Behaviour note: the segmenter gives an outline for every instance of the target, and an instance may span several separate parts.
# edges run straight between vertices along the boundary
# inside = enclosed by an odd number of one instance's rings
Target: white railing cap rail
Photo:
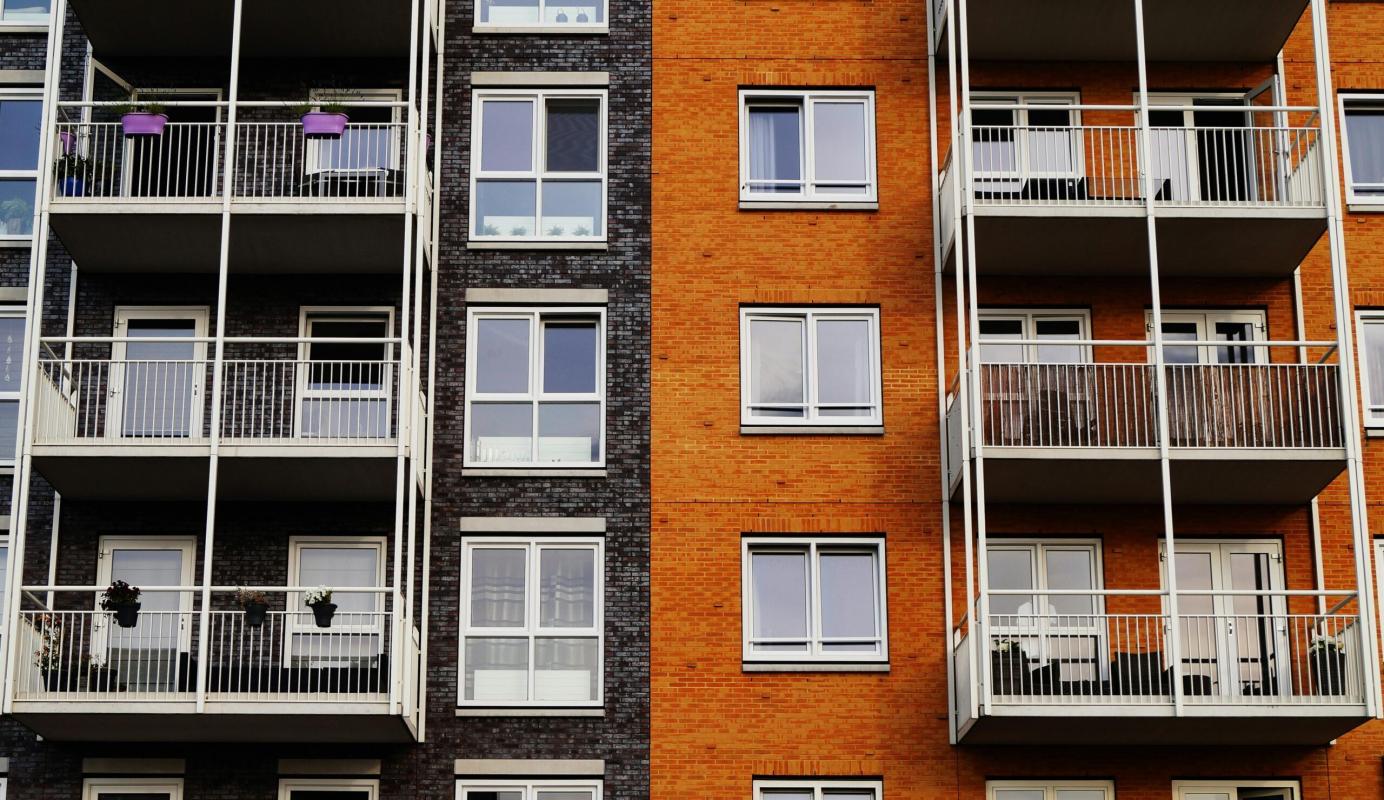
[[[1028,110],[1124,111],[1138,111],[1140,107],[1136,104],[1029,103],[1008,103],[1001,99],[982,99],[978,100],[973,98],[970,103],[971,109]],[[1214,106],[1185,104],[1162,104],[1156,103],[1149,106],[1150,111],[1255,112],[1309,113],[1319,111],[1315,106],[1285,106],[1237,105]]]
[[[1167,596],[1169,591],[1161,589],[1130,590],[1108,589],[1072,589],[1068,590],[1056,589],[1041,590],[1037,589],[988,589],[988,594],[995,596]],[[1239,597],[1269,596],[1308,597],[1356,597],[1359,593],[1355,590],[1291,590],[1287,589],[1247,590],[1209,590],[1178,590],[1177,596],[1216,596]]]
[[[205,587],[208,591],[221,593],[247,590],[269,592],[305,592],[320,588],[316,586],[258,586],[254,585],[236,586],[215,586],[207,587],[188,585],[154,585],[137,587],[143,592],[184,591],[202,591]],[[51,585],[28,585],[22,587],[23,591],[40,592],[94,592],[105,591],[109,586]],[[345,593],[367,593],[382,594],[395,592],[392,587],[353,587],[331,587],[334,592]]]
[[[151,97],[142,99],[105,101],[61,101],[56,104],[60,107],[85,108],[113,108],[144,105],[158,105],[166,108],[183,107],[207,107],[224,108],[232,105],[229,101],[160,99]],[[409,103],[402,101],[356,100],[329,98],[308,100],[238,101],[234,105],[240,108],[295,108],[306,105],[327,104],[348,107],[373,108],[407,108]]]
[[[1121,346],[1150,347],[1155,345],[1154,340],[1082,339],[1068,339],[1000,338],[987,338],[981,340],[981,344],[1008,345],[1024,344],[1029,345],[1062,346]],[[1196,346],[1235,347],[1334,347],[1339,343],[1329,340],[1260,340],[1238,341],[1208,340],[1165,340],[1162,344],[1166,347]]]
[[[326,344],[400,344],[404,342],[401,337],[224,337],[221,341],[231,344],[294,344],[303,343]],[[46,343],[102,344],[107,343],[212,343],[217,341],[217,337],[140,337],[118,336],[46,336],[39,341]]]

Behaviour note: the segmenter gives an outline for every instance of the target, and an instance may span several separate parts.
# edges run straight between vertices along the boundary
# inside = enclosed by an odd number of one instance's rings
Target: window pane
[[[0,17],[7,21],[23,21],[45,22],[50,11],[51,5],[51,0],[4,0],[0,3],[0,7],[3,11]],[[166,794],[159,794],[158,797],[164,797]]]
[[[377,585],[379,551],[374,548],[352,547],[327,547],[307,546],[299,551],[299,586],[325,586],[335,588],[332,600],[338,607],[338,614],[346,612],[372,612],[377,608],[376,595],[368,593],[354,593],[341,591],[341,587],[359,586],[370,587]],[[347,620],[348,624],[368,624],[371,620],[357,618]]]
[[[1370,322],[1363,325],[1364,337],[1363,347],[1369,384],[1367,402],[1372,406],[1384,406],[1384,322]]]
[[[522,627],[525,623],[525,596],[526,550],[516,548],[477,548],[472,551],[470,582],[470,625],[474,627]]]
[[[780,403],[800,403],[805,402],[803,338],[803,321],[791,319],[754,319],[750,325],[750,366],[751,404]],[[803,416],[802,410],[790,410],[784,416]]]
[[[1082,337],[1082,325],[1080,320],[1072,319],[1040,319],[1035,321],[1035,330],[1036,338],[1047,341],[1078,340]],[[1039,363],[1078,363],[1083,361],[1084,351],[1082,347],[1077,345],[1063,346],[1041,345],[1037,349]]]
[[[536,182],[527,180],[509,181],[486,180],[477,182],[476,193],[477,234],[483,236],[532,236],[536,228]]]
[[[533,25],[539,21],[539,4],[537,0],[481,0],[480,5],[481,22],[498,25]]]
[[[878,636],[879,630],[876,609],[877,592],[875,558],[869,553],[828,553],[821,554],[819,562],[822,636],[830,638],[836,637],[869,638]],[[844,644],[824,645],[824,650],[831,652],[875,652],[875,644]]]
[[[588,790],[561,790],[557,791],[545,790],[541,790],[537,792],[537,800],[592,800],[593,791]]]
[[[23,317],[0,317],[0,392],[19,392],[23,360],[23,349],[26,321]]]
[[[528,640],[521,638],[485,638],[467,637],[465,650],[464,699],[486,702],[522,701],[528,699]]]
[[[773,552],[760,552],[751,554],[752,594],[752,637],[757,638],[806,638],[808,634],[807,587],[807,555],[803,553]],[[802,652],[807,650],[807,644],[758,644],[755,649],[761,651],[787,651]]]
[[[978,322],[980,338],[984,342],[981,346],[981,361],[985,363],[1022,363],[1026,361],[1024,354],[1024,346],[1020,344],[996,344],[991,340],[1020,339],[1024,338],[1024,322],[1019,319],[982,319]]]
[[[547,8],[544,22],[550,24],[597,24],[605,22],[605,0],[580,0],[577,4],[567,3],[559,4],[550,4]]]
[[[8,545],[0,545],[0,598],[3,598],[6,585],[6,575],[8,556]],[[4,622],[0,620],[0,629],[4,628]],[[0,600],[0,608],[4,605]]]
[[[540,552],[540,627],[590,628],[595,626],[595,551],[590,549],[543,548]]]
[[[1045,796],[1045,790],[1038,788],[1013,788],[1009,789],[995,789],[995,800],[1044,800]]]
[[[817,321],[817,345],[818,401],[825,403],[847,403],[870,404],[873,384],[871,349],[871,323],[867,320],[822,319]],[[870,415],[870,409],[843,409],[853,415]]]
[[[471,457],[474,462],[495,463],[529,462],[532,458],[533,408],[531,403],[473,403],[471,407]]]
[[[370,792],[365,789],[291,789],[290,794],[290,800],[367,800],[370,796]]]
[[[41,123],[41,101],[31,100],[0,99],[0,170],[35,170],[38,166],[38,151]],[[2,4],[9,13],[15,0],[8,0]]]
[[[477,393],[492,394],[526,394],[529,386],[530,319],[520,318],[479,318],[476,325],[477,336],[475,377]]]
[[[832,798],[832,800],[872,800],[874,797],[874,791],[866,789],[828,789],[823,791],[824,798]]]
[[[1351,175],[1355,193],[1365,195],[1384,195],[1384,110],[1347,110],[1346,121]]]
[[[598,655],[597,639],[593,638],[538,638],[535,643],[535,700],[575,702],[593,700],[597,697]]]
[[[596,172],[600,170],[599,145],[600,125],[599,120],[600,100],[591,99],[555,99],[547,101],[547,172]]]
[[[1163,322],[1163,338],[1165,342],[1180,341],[1196,341],[1201,337],[1200,326],[1194,322]],[[1194,364],[1199,362],[1199,348],[1194,346],[1172,346],[1164,345],[1164,363],[1173,364]]]
[[[1093,576],[1092,552],[1088,550],[1062,550],[1048,549],[1045,553],[1047,588],[1054,590],[1094,589]],[[1053,595],[1048,597],[1048,608],[1051,613],[1062,614],[1090,614],[1094,612],[1093,604],[1094,598],[1090,596],[1069,596]]]
[[[1056,792],[1056,800],[1105,800],[1106,794],[1103,789],[1058,789]]]
[[[603,235],[602,186],[600,181],[545,181],[543,188],[543,235],[555,237],[564,236],[594,237]]]
[[[600,424],[601,409],[599,403],[542,403],[539,409],[539,435],[538,460],[545,463],[552,462],[597,463],[600,459]]]
[[[531,171],[533,167],[532,151],[533,139],[533,102],[525,100],[513,101],[482,101],[481,171]],[[534,7],[534,20],[538,17]]]
[[[1238,342],[1254,341],[1254,323],[1242,321],[1218,321],[1213,324],[1213,337],[1215,341]],[[1246,364],[1254,362],[1254,348],[1246,347],[1217,347],[1215,351],[1215,363],[1226,364]]]
[[[825,191],[841,193],[866,193],[868,180],[866,129],[866,106],[859,102],[840,103],[819,102],[814,104],[814,153],[815,175],[817,181],[847,182],[852,185],[823,187]]]
[[[20,178],[18,179],[0,179],[0,236],[17,237],[29,237],[32,233],[32,228],[36,187],[36,180]]]
[[[801,157],[801,108],[792,106],[762,106],[749,108],[748,149],[750,191],[769,193],[800,193],[801,183],[775,184],[763,181],[783,181],[800,182],[802,178]]]
[[[1031,550],[1004,550],[992,549],[987,552],[989,588],[993,589],[1012,590],[1033,588],[1033,554]],[[1031,598],[1012,595],[1008,596],[1000,595],[990,597],[990,611],[992,615],[1013,615],[1021,613],[1031,613]]]
[[[591,394],[597,392],[598,346],[598,325],[596,321],[575,320],[558,322],[545,322],[543,328],[543,392],[550,393]]]
[[[467,800],[522,800],[523,795],[522,791],[516,790],[508,790],[504,791],[467,791],[465,796]]]
[[[814,796],[812,789],[767,789],[761,792],[763,798],[775,800],[813,800]]]
[[[18,400],[0,400],[0,460],[13,460],[17,455],[18,419]]]

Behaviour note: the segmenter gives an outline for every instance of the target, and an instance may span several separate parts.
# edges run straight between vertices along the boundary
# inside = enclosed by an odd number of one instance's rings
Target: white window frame
[[[1035,665],[1040,667],[1070,659],[1053,659],[1048,644],[1050,637],[1090,637],[1093,641],[1094,680],[1101,680],[1108,677],[1109,662],[1104,597],[1098,593],[1104,590],[1103,543],[1099,538],[1079,537],[1038,537],[1006,538],[994,537],[987,540],[986,555],[999,551],[1025,551],[1031,554],[1031,580],[1034,591],[1048,591],[1047,554],[1052,551],[1082,551],[1090,554],[1092,594],[1090,625],[1058,625],[1046,618],[1053,616],[1064,617],[1051,611],[1049,596],[1033,595],[1029,610],[1038,616],[1038,621],[1020,622],[1011,626],[988,622],[991,633],[997,636],[1037,640],[1034,650],[1025,649],[1025,655],[1033,657]]]
[[[518,791],[522,794],[519,800],[536,800],[539,791],[567,791],[591,792],[591,800],[603,800],[603,781],[598,779],[551,780],[535,779],[496,779],[469,778],[456,780],[456,800],[467,800],[469,792]]]
[[[873,800],[883,800],[883,782],[878,780],[844,780],[807,778],[798,780],[782,779],[767,779],[755,780],[753,784],[753,800],[765,800],[765,792],[769,790],[771,799],[775,790],[788,790],[811,791],[814,800],[823,800],[825,791],[842,790],[869,791],[873,793]]]
[[[30,101],[39,103],[42,114],[43,88],[4,86],[0,88],[0,100],[21,101]],[[0,179],[34,180],[35,184],[35,191],[30,211],[37,208],[39,200],[38,196],[44,187],[38,185],[41,164],[35,164],[34,169],[22,170],[0,170]],[[17,242],[32,241],[33,233],[21,235],[0,234],[0,241]],[[6,27],[16,25],[0,20],[0,33],[6,32]],[[4,0],[0,0],[0,10],[3,9]],[[42,134],[35,132],[35,139],[39,138]]]
[[[1023,329],[1020,339],[1035,340],[1039,338],[1037,328],[1038,322],[1055,321],[1076,321],[1080,327],[1080,339],[1092,339],[1090,310],[1078,308],[1063,308],[1045,309],[1016,307],[1012,308],[981,308],[978,315],[979,321],[1019,321]],[[1053,340],[1051,347],[1078,348],[1082,351],[1082,359],[1079,363],[1092,363],[1092,354],[1090,346],[1065,344],[1060,340]],[[1029,344],[1022,346],[1024,350],[1024,364],[1039,364],[1038,351],[1046,345]],[[1005,338],[982,338],[980,342],[982,350],[986,343],[1002,345],[1011,340]],[[986,363],[1005,363],[1001,362],[981,362]]]
[[[875,89],[741,89],[739,93],[740,147],[740,202],[746,204],[812,203],[855,204],[876,204],[878,200],[878,177],[875,108]],[[819,184],[860,185],[841,181],[817,181],[815,174],[815,117],[812,107],[818,102],[840,103],[853,102],[863,106],[865,123],[866,191],[862,193],[841,193],[819,188]],[[751,192],[750,183],[763,184],[771,181],[751,180],[750,165],[749,119],[751,106],[796,107],[800,109],[800,181],[774,181],[774,183],[800,184],[799,193]]]
[[[606,311],[605,306],[526,306],[522,307],[474,307],[467,310],[467,344],[464,428],[464,468],[600,469],[606,466],[607,369],[608,343]],[[544,350],[542,328],[547,320],[565,318],[596,318],[598,340],[595,393],[545,393],[542,388]],[[477,391],[476,370],[477,366],[478,324],[481,319],[530,319],[528,393],[482,393]],[[538,460],[539,436],[539,407],[545,403],[599,403],[599,458],[594,462],[543,462]],[[530,456],[529,460],[508,462],[476,461],[472,443],[472,406],[484,403],[529,403],[532,409]]]
[[[607,242],[609,235],[608,90],[603,88],[566,87],[541,89],[474,89],[472,94],[470,175],[469,180],[470,240],[474,242],[549,242],[586,244]],[[598,100],[598,170],[594,172],[550,172],[546,170],[547,146],[546,101],[567,100]],[[483,102],[490,100],[528,101],[533,103],[533,135],[530,170],[522,171],[482,171]],[[597,181],[601,184],[601,236],[580,236],[564,233],[559,236],[543,235],[543,188],[545,183]],[[532,235],[516,236],[510,234],[484,235],[480,232],[480,216],[477,201],[477,184],[484,179],[497,180],[532,181],[535,185],[535,231]]]
[[[356,101],[375,102],[402,102],[402,92],[397,89],[311,89],[308,97],[314,111],[320,111],[323,103],[334,101],[348,103]],[[324,142],[313,139],[305,141],[304,175],[339,174],[343,175],[368,174],[374,170],[326,168],[320,165]],[[402,155],[402,131],[399,126],[402,108],[396,106],[390,109],[390,163],[383,168],[399,171]],[[377,123],[358,123],[363,124],[381,124]]]
[[[1200,309],[1178,310],[1164,309],[1161,315],[1163,322],[1193,322],[1200,328],[1199,339],[1209,342],[1214,336],[1214,325],[1221,322],[1250,323],[1254,336],[1249,343],[1262,342],[1267,339],[1267,313],[1262,310],[1204,310]],[[1198,346],[1198,365],[1219,365],[1215,358],[1215,351],[1222,346],[1229,348],[1242,347],[1249,349],[1252,355],[1254,364],[1269,364],[1267,347],[1227,341],[1224,345]],[[1152,312],[1146,310],[1146,331],[1151,335],[1153,331],[1153,321]],[[1163,348],[1193,346],[1164,341]],[[1151,364],[1154,356],[1151,346],[1148,350],[1148,359]]]
[[[367,800],[379,800],[379,780],[372,778],[280,778],[277,796],[278,800],[292,800],[294,790],[317,791],[346,791],[350,792],[363,791],[367,792]]]
[[[101,794],[122,794],[167,793],[169,800],[183,800],[183,778],[173,778],[128,777],[130,778],[86,778],[83,783],[83,800],[97,800]]]
[[[3,776],[0,776],[0,800],[5,800],[7,793],[7,777]]]
[[[1114,782],[1106,780],[993,780],[986,783],[986,800],[996,800],[998,791],[1009,790],[1043,790],[1045,800],[1058,800],[1058,792],[1064,790],[1083,791],[1100,790],[1104,792],[1105,800],[1114,800],[1115,796]]]
[[[31,335],[28,328],[27,311],[24,305],[0,304],[0,318],[15,318],[24,320],[24,333],[25,341]],[[19,402],[21,398],[21,391],[17,389],[11,392],[0,391],[0,401]],[[21,419],[16,426],[15,455],[21,450],[21,440],[25,433]],[[0,468],[11,467],[16,463],[16,458],[12,456],[8,458],[0,457]],[[22,383],[25,366],[23,358],[24,348],[21,341],[19,367]],[[4,622],[0,621],[0,630]]]
[[[878,536],[742,536],[742,658],[744,662],[795,663],[843,662],[854,663],[889,663],[887,598],[888,590],[885,538]],[[879,628],[876,653],[822,651],[820,573],[819,560],[822,550],[829,552],[869,553],[874,557],[876,574],[876,618]],[[753,647],[755,640],[752,635],[754,614],[752,554],[768,551],[804,553],[808,558],[807,603],[808,625],[807,650],[803,652],[758,652]],[[865,639],[849,638],[844,642],[867,643]],[[792,643],[803,641],[793,638]]]
[[[1372,107],[1384,112],[1384,93],[1338,93],[1337,99],[1343,168],[1347,204],[1350,210],[1371,212],[1384,211],[1384,195],[1356,195],[1355,184],[1352,161],[1350,155],[1349,134],[1347,122],[1347,113],[1351,105]]]
[[[605,630],[604,625],[605,542],[603,537],[505,536],[462,537],[462,558],[460,592],[461,634],[459,638],[457,701],[459,707],[600,707],[604,705]],[[595,598],[592,628],[553,627],[545,629],[539,625],[537,612],[540,595],[540,551],[546,549],[592,550],[595,558]],[[525,551],[525,585],[524,604],[525,624],[520,627],[472,627],[470,611],[472,552],[477,549],[513,549]],[[527,699],[502,701],[470,700],[465,699],[466,645],[468,638],[524,638],[528,640],[528,668]],[[596,698],[585,701],[538,700],[534,699],[537,667],[535,658],[537,640],[545,638],[595,638],[597,650]]]
[[[1358,351],[1358,364],[1361,399],[1360,405],[1365,428],[1384,429],[1384,397],[1377,407],[1371,405],[1369,393],[1370,380],[1369,361],[1366,345],[1365,331],[1367,326],[1372,325],[1384,326],[1384,309],[1376,310],[1356,310],[1356,339]]]
[[[0,32],[9,33],[22,31],[27,32],[33,29],[47,29],[52,16],[51,1],[49,7],[49,12],[39,17],[20,19],[4,19],[5,8],[7,0],[0,0]]]
[[[0,642],[4,641],[7,628],[7,614],[8,584],[5,584],[0,592]],[[11,544],[9,530],[9,518],[4,516],[4,533],[0,535],[0,549],[6,552],[6,567],[0,570],[0,576],[8,577],[7,572],[8,559],[14,555],[10,552]],[[3,786],[0,786],[0,800],[4,799]],[[3,781],[3,776],[0,776],[0,781]]]
[[[881,352],[880,312],[878,308],[822,307],[781,308],[769,306],[741,307],[740,315],[741,399],[741,425],[749,427],[805,426],[850,428],[879,426],[883,424],[883,376]],[[872,405],[873,413],[868,416],[846,417],[824,416],[817,413],[822,404],[818,402],[817,345],[816,322],[823,319],[862,320],[870,324],[871,397],[867,403],[834,403],[827,406],[855,408]],[[804,329],[803,355],[804,395],[803,405],[805,412],[802,418],[753,416],[750,409],[756,405],[777,408],[800,405],[793,403],[752,404],[751,353],[751,322],[759,319],[785,319],[802,320]]]
[[[379,644],[379,655],[384,654],[386,627],[385,622],[386,604],[381,593],[372,593],[376,614],[380,615],[374,625],[353,625],[334,622],[330,629],[317,628],[312,618],[312,611],[305,606],[302,592],[289,592],[286,596],[284,634],[282,663],[285,668],[294,666],[292,647],[294,635],[375,635]],[[375,586],[385,587],[388,552],[387,536],[359,535],[322,536],[314,535],[295,535],[289,537],[288,570],[288,586],[300,586],[301,551],[315,547],[335,549],[374,549],[377,553],[377,572]],[[331,586],[335,592],[350,593],[358,591],[351,587]]]
[[[1172,782],[1172,791],[1174,800],[1184,800],[1188,793],[1207,792],[1230,792],[1232,800],[1239,798],[1238,789],[1290,789],[1292,800],[1302,800],[1301,784],[1296,780],[1178,780]],[[1248,800],[1252,795],[1243,799]]]
[[[1066,109],[1065,106],[1077,106],[1081,104],[1080,92],[1048,91],[1022,91],[1008,92],[984,90],[971,92],[971,109],[1011,109],[1014,116],[1010,127],[1014,130],[1015,172],[976,169],[974,174],[979,181],[1018,181],[1022,190],[1022,183],[1034,178],[1066,178],[1079,179],[1085,177],[1084,138],[1081,134],[1082,114],[1081,109]],[[1070,171],[1035,170],[1031,165],[1033,160],[1029,143],[1029,109],[1013,107],[1027,105],[1053,105],[1055,110],[1066,110],[1069,116],[1072,167]]]
[[[545,22],[547,7],[551,4],[551,0],[535,0],[538,4],[538,21],[516,24],[499,23],[482,21],[481,2],[475,4],[473,27],[475,32],[545,32],[602,33],[608,31],[610,9],[609,2],[605,3],[604,13],[605,21],[575,22]]]
[[[393,388],[398,376],[399,366],[395,359],[395,346],[393,342],[384,342],[383,381],[379,390],[315,390],[310,388],[312,341],[302,341],[298,347],[298,359],[303,368],[297,370],[296,395],[298,399],[294,406],[293,437],[302,438],[303,405],[306,401],[329,399],[364,400],[378,399],[384,401],[385,436],[376,437],[320,437],[324,441],[341,438],[357,441],[388,440],[394,428]],[[302,306],[300,310],[299,337],[306,340],[312,338],[312,325],[314,321],[353,322],[385,322],[385,339],[394,338],[394,308],[390,306]],[[322,338],[320,343],[331,344],[330,338]],[[319,437],[307,437],[318,441]]]

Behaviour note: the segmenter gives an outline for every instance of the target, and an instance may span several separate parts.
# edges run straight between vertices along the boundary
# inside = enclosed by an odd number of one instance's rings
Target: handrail
[[[218,585],[207,587],[196,585],[152,585],[138,587],[144,592],[200,591],[205,588],[213,592],[232,592],[243,590],[274,592],[294,592],[298,593],[310,591],[321,587],[315,586],[300,586],[254,585],[226,586]],[[21,588],[25,591],[56,592],[93,592],[106,590],[109,586],[99,585],[27,585]],[[393,587],[353,587],[333,587],[333,591],[344,593],[363,593],[382,594],[395,592]]]
[[[228,344],[297,344],[302,343],[325,344],[401,344],[405,341],[400,337],[264,337],[229,336],[219,339]],[[45,336],[40,339],[44,343],[100,344],[115,343],[192,343],[203,344],[216,342],[218,337],[142,337],[120,336]],[[55,357],[63,357],[55,353]]]

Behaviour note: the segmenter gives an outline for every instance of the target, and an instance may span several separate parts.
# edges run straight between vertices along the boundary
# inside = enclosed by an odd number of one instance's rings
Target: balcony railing
[[[1246,108],[1244,125],[1152,127],[1149,134],[1151,152],[1143,153],[1141,130],[1137,124],[974,125],[972,149],[976,206],[1026,206],[1137,207],[1144,204],[1149,191],[1143,170],[1151,170],[1153,198],[1161,206],[1197,208],[1324,208],[1326,189],[1319,141],[1321,128],[1314,120],[1304,125],[1259,124],[1268,113]],[[1028,108],[1032,114],[1071,115],[1085,108],[1111,116],[1114,107],[1070,106],[985,106],[988,113],[1013,114]],[[1204,107],[1199,112],[1228,113],[1220,107]]]
[[[39,360],[35,390],[34,444],[121,444],[152,445],[206,442],[210,435],[214,361],[201,356],[182,359],[69,358],[50,351]],[[242,443],[325,445],[390,443],[398,436],[398,394],[400,359],[396,355],[386,360],[350,360],[299,358],[226,358],[222,365],[220,439]]]
[[[386,607],[387,589],[369,588],[352,593],[350,602],[363,610],[337,611],[328,628],[319,627],[310,608],[301,610],[301,594],[281,588],[270,595],[278,606],[257,623],[240,609],[214,608],[206,613],[206,661],[200,659],[203,614],[193,609],[201,591],[192,587],[164,587],[148,592],[134,627],[120,627],[112,611],[24,609],[19,616],[15,685],[15,700],[60,702],[183,701],[195,699],[201,686],[208,702],[313,702],[346,704],[389,701],[391,689],[390,662],[394,647],[395,619],[392,611],[363,609]]]
[[[1211,607],[1220,595],[1179,595],[1182,612],[1175,621],[1166,611],[1112,613],[1106,606],[1136,606],[1129,597],[1068,595],[1020,605],[1018,613],[990,614],[981,654],[987,663],[981,679],[988,681],[994,704],[1086,706],[1107,704],[1158,705],[1173,703],[1174,680],[1181,680],[1180,693],[1186,703],[1249,705],[1331,705],[1364,703],[1365,687],[1358,615],[1337,613],[1311,614],[1276,612],[1270,596],[1236,596],[1234,606],[1254,609],[1253,613],[1185,613]],[[1180,667],[1174,670],[1172,640],[1178,636]],[[991,599],[991,605],[1016,598],[1007,593]],[[1139,597],[1156,608],[1160,598]],[[1039,605],[1047,609],[1042,614],[1029,611]]]
[[[988,447],[1035,448],[1144,448],[1158,446],[1154,366],[1135,363],[1074,363],[1062,364],[990,363],[981,365],[981,443]],[[1336,364],[1182,364],[1166,366],[1171,447],[1208,448],[1339,448],[1345,446]]]

